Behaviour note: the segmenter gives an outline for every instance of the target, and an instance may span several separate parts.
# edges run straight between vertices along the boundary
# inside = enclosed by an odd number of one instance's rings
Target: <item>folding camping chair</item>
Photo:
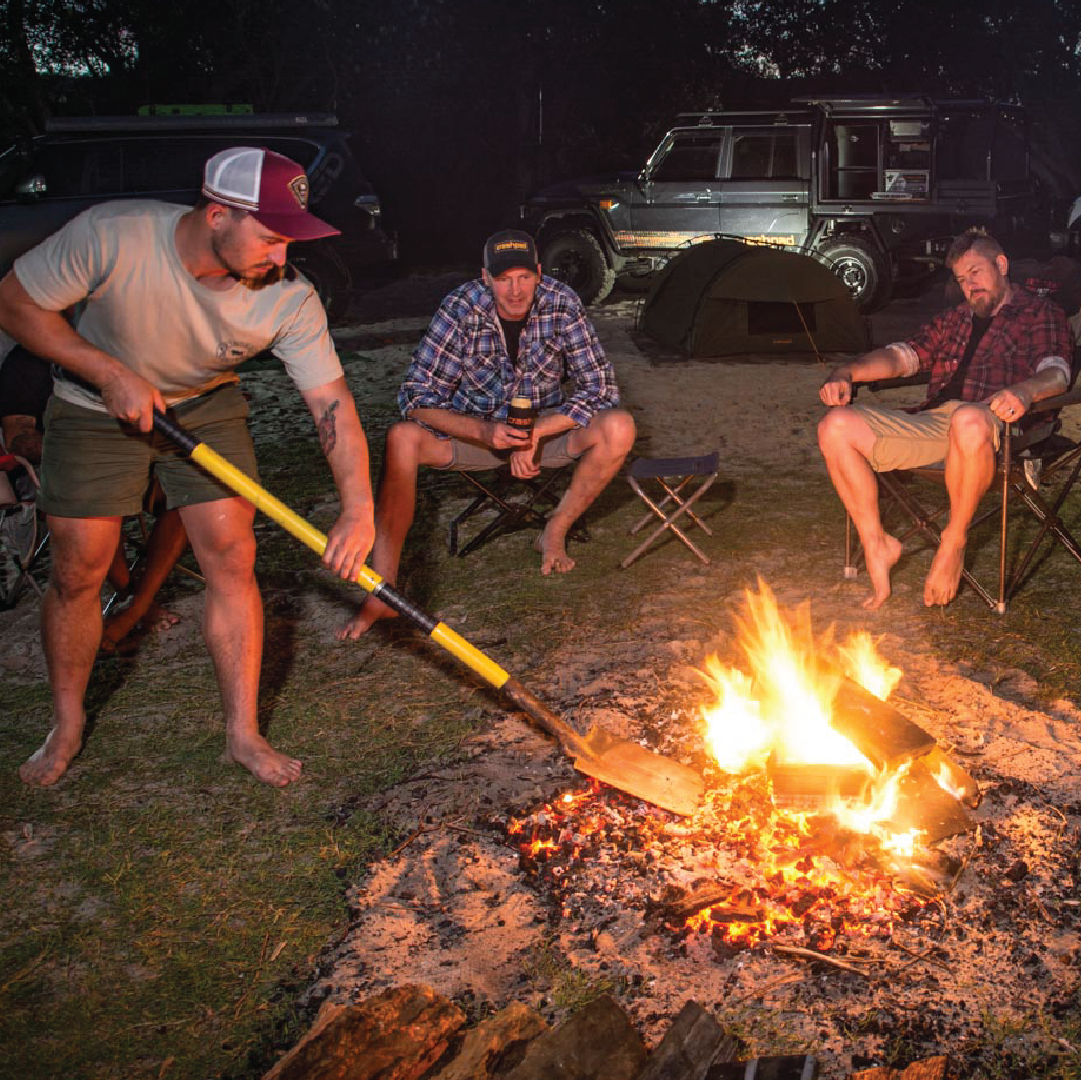
[[[539,477],[522,479],[512,475],[509,465],[482,472],[486,479],[480,480],[475,472],[462,471],[458,474],[479,492],[469,505],[450,522],[448,529],[448,551],[453,556],[463,557],[498,535],[509,533],[530,524],[543,528],[548,517],[543,508],[552,509],[558,502],[556,489],[562,477],[573,466],[569,464],[546,470]],[[495,511],[496,516],[464,545],[460,546],[462,525],[477,515],[489,511]],[[577,525],[570,530],[569,537],[586,543],[590,538],[587,530]]]
[[[1057,422],[1048,415],[1058,410],[1081,405],[1081,390],[1074,390],[1036,403],[1029,409],[1023,425],[1007,425],[1001,442],[995,481],[985,498],[994,503],[975,517],[970,527],[970,535],[983,523],[999,517],[998,582],[994,593],[978,581],[969,569],[963,570],[963,580],[996,612],[1004,615],[1009,601],[1029,576],[1036,556],[1046,538],[1058,542],[1081,564],[1081,546],[1059,514],[1081,475],[1081,441],[1074,441],[1056,432]],[[931,508],[914,489],[913,480],[930,480],[944,486],[944,468],[932,467],[881,473],[877,475],[880,494],[885,496],[884,510],[891,504],[900,508],[909,518],[909,527],[897,537],[903,542],[918,532],[937,547],[941,535],[937,522],[948,513],[948,505],[941,500]],[[1009,566],[1011,510],[1014,506],[1026,507],[1040,525],[1035,537],[1015,556],[1017,561]],[[861,555],[851,519],[846,514],[845,578],[855,578]],[[893,380],[881,386],[895,385],[906,380]]]
[[[38,481],[32,465],[23,458],[0,451],[0,609],[12,608],[28,586],[41,597],[43,591],[31,574],[48,542],[49,534],[39,526],[36,496]]]
[[[629,531],[635,535],[656,517],[660,522],[636,548],[620,564],[620,568],[627,568],[644,553],[665,531],[670,531],[706,565],[711,561],[675,522],[686,514],[691,526],[696,525],[712,537],[712,530],[691,508],[705,493],[717,478],[719,467],[719,450],[708,455],[682,458],[636,458],[626,470],[625,475],[631,487],[650,509]],[[651,480],[664,491],[664,496],[656,502],[643,486]],[[682,497],[681,492],[696,479],[700,481],[688,497]]]

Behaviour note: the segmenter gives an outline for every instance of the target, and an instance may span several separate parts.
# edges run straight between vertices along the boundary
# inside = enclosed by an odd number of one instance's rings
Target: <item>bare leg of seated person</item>
[[[963,569],[968,530],[980,500],[994,481],[996,424],[989,410],[983,404],[959,407],[951,419],[948,449],[945,466],[945,479],[950,505],[950,520],[942,532],[939,546],[925,582],[924,595],[925,607],[949,604],[958,592]]]
[[[884,530],[879,512],[877,479],[869,462],[875,439],[874,434],[863,418],[846,407],[832,408],[823,418],[818,427],[819,444],[832,481],[856,528],[864,551],[865,560],[873,592],[862,604],[869,610],[878,609],[891,595],[890,573],[902,554],[902,543]]]
[[[120,530],[120,518],[61,518],[49,516],[48,523],[51,535],[51,576],[41,607],[41,632],[53,701],[53,726],[44,743],[20,768],[20,778],[31,786],[47,786],[59,781],[81,749],[85,722],[84,697],[101,634],[100,590],[117,547]]]
[[[449,440],[439,439],[429,431],[410,421],[403,421],[392,426],[387,433],[383,465],[378,490],[375,517],[376,534],[371,557],[372,568],[389,584],[396,584],[402,549],[415,514],[418,472],[421,466],[444,468],[451,462],[452,450]],[[360,610],[337,631],[338,640],[356,640],[379,620],[394,617],[397,613],[374,597],[368,596]]]
[[[131,602],[105,621],[100,652],[107,655],[117,652],[118,648],[140,623],[151,629],[165,629],[178,623],[179,617],[157,604],[154,598],[187,546],[187,536],[178,510],[165,510],[157,517],[149,536],[145,556],[134,569],[127,586],[120,586],[114,579],[114,570],[110,569],[110,581],[121,591],[128,586],[131,590]],[[123,566],[123,555],[121,551],[120,562]]]
[[[635,438],[635,425],[631,415],[621,410],[605,410],[595,414],[589,426],[572,430],[567,439],[568,452],[578,457],[571,482],[534,544],[541,557],[541,573],[547,576],[554,572],[564,573],[574,569],[576,563],[566,552],[566,540],[569,530],[601,493],[618,471],[630,450]]]
[[[212,658],[221,695],[226,725],[226,745],[222,760],[242,765],[261,781],[280,788],[300,778],[302,762],[274,749],[258,729],[258,688],[263,636],[262,604],[254,573],[255,542],[252,527],[254,508],[242,498],[228,498],[181,508],[180,514],[206,582],[203,634]]]

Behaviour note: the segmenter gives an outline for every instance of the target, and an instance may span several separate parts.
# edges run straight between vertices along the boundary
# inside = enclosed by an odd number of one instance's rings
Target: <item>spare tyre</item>
[[[892,281],[888,260],[868,242],[858,237],[841,236],[834,237],[821,244],[815,252],[816,256],[836,274],[849,288],[859,308],[866,314],[883,307],[889,300],[892,290]]]

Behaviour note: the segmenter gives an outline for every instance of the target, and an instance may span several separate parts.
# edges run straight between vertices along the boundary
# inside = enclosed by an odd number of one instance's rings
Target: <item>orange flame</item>
[[[769,755],[782,764],[850,765],[864,768],[868,775],[867,804],[855,810],[836,798],[833,809],[844,826],[860,832],[874,832],[891,850],[910,853],[917,836],[882,834],[876,823],[890,819],[896,807],[897,788],[904,771],[886,777],[874,775],[876,770],[851,742],[830,725],[832,702],[845,674],[882,700],[886,699],[904,674],[879,656],[876,642],[867,631],[856,632],[841,647],[833,643],[832,627],[817,637],[812,630],[809,603],[783,613],[769,587],[759,578],[757,593],[745,592],[745,614],[736,620],[739,644],[751,673],[723,666],[716,656],[708,657],[702,675],[717,693],[716,704],[703,710],[709,749],[722,769],[732,773],[762,770]]]

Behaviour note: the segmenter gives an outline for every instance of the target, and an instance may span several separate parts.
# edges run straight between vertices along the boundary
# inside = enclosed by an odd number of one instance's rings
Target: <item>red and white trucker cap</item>
[[[266,148],[232,147],[214,155],[205,163],[202,193],[210,199],[227,206],[247,211],[262,224],[281,236],[293,240],[308,240],[337,235],[340,231],[308,212],[309,183],[303,167],[293,161]]]

